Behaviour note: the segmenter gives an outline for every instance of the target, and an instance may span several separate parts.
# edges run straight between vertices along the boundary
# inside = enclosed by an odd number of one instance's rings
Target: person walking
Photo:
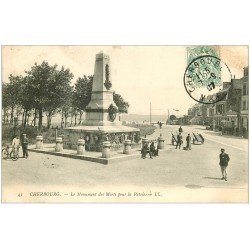
[[[182,142],[182,136],[180,132],[177,136],[177,140],[176,149],[177,149],[179,145],[179,149],[180,149]]]
[[[184,132],[183,131],[182,127],[180,125],[179,132],[180,133]]]
[[[158,156],[158,148],[156,149],[153,140],[150,145],[150,151],[152,156]]]
[[[189,133],[187,137],[186,136],[186,141],[187,145],[186,146],[186,150],[191,150],[191,137]]]
[[[28,144],[29,142],[27,137],[26,134],[23,134],[22,141],[22,145],[21,143],[23,152],[23,158],[26,158],[27,160],[28,156]]]
[[[12,148],[17,149],[19,148],[20,144],[20,140],[18,135],[15,135],[12,141]]]
[[[162,122],[159,122],[159,126],[161,130],[162,127]]]
[[[221,168],[222,177],[222,181],[224,179],[226,182],[227,180],[227,174],[226,169],[228,165],[228,163],[230,160],[229,155],[225,153],[225,149],[221,149],[221,154],[219,156],[220,161],[219,164]]]

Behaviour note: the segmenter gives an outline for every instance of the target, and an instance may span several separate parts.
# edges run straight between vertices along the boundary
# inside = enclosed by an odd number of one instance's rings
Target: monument
[[[76,149],[78,140],[83,138],[85,141],[85,149],[88,151],[94,151],[101,152],[103,143],[105,141],[109,141],[111,144],[111,150],[117,150],[121,148],[126,140],[130,140],[131,142],[132,148],[138,146],[140,141],[140,129],[126,126],[122,126],[118,118],[118,109],[113,100],[113,94],[110,71],[110,57],[102,52],[101,52],[96,55],[91,101],[86,108],[86,113],[84,122],[80,126],[70,127],[65,130],[63,141],[65,148],[69,148]]]

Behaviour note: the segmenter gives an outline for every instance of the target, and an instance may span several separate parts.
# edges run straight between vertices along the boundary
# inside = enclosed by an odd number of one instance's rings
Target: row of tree
[[[57,65],[50,66],[45,60],[39,66],[36,62],[29,71],[25,71],[25,75],[9,76],[9,83],[2,83],[2,97],[3,119],[3,123],[7,123],[14,124],[14,116],[16,116],[18,120],[22,119],[22,126],[27,126],[30,122],[30,118],[32,117],[31,126],[38,126],[41,130],[43,122],[43,118],[46,114],[47,120],[47,127],[50,128],[52,123],[52,118],[59,113],[61,114],[61,127],[66,127],[68,118],[71,117],[71,125],[81,124],[82,120],[83,114],[87,106],[90,102],[93,82],[93,76],[87,76],[79,77],[76,82],[72,84],[73,75],[70,70],[62,67],[59,70]],[[119,113],[128,113],[129,104],[122,98],[122,96],[114,92],[114,101],[118,108]]]

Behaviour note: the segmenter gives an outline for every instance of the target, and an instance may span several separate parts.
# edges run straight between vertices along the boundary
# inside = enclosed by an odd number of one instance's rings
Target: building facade
[[[245,67],[247,68],[244,68],[244,75],[242,79],[243,82],[242,91],[241,109],[240,116],[241,120],[240,121],[240,130],[242,133],[244,137],[248,137],[248,124],[249,100],[249,77],[248,79],[249,73],[249,67]]]
[[[247,67],[243,69],[244,71],[244,76],[240,79],[232,79],[231,82],[225,82],[221,91],[214,95],[219,95],[223,92],[227,93],[224,99],[214,104],[207,104],[197,103],[190,108],[189,107],[188,114],[189,124],[205,125],[213,130],[217,130],[221,131],[226,134],[231,134],[248,138],[248,121],[249,99],[248,95],[249,93],[248,76],[249,72],[249,68]]]

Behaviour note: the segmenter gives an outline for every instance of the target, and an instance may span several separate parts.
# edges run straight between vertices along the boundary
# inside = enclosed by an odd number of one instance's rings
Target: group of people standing
[[[182,143],[183,145],[183,138],[182,134],[183,130],[181,126],[180,126],[179,130],[179,134],[177,135],[177,139],[176,150],[179,147],[180,150]],[[184,149],[189,150],[191,150],[191,137],[189,133],[186,138],[186,147],[184,147]]]
[[[228,164],[230,160],[229,154],[225,153],[225,149],[221,149],[221,154],[220,152],[219,159],[220,159],[219,164],[221,168],[222,178],[220,179],[227,181],[227,171],[226,171]],[[180,150],[182,143],[183,145],[183,139],[182,134],[183,130],[181,126],[180,126],[179,130],[179,134],[177,135],[177,139],[176,150],[179,147]],[[191,137],[189,133],[186,138],[186,147],[183,148],[186,150],[191,150]]]
[[[147,154],[149,154],[150,158],[153,159],[153,156],[159,156],[159,152],[158,147],[155,147],[154,141],[151,141],[150,145],[149,147],[149,143],[144,143],[143,147],[142,145],[141,153],[141,157],[144,159],[145,159]]]
[[[12,141],[12,146],[13,150],[18,151],[19,151],[20,145],[21,143],[23,154],[23,158],[28,158],[28,144],[29,142],[27,137],[26,134],[23,134],[21,140],[21,142],[18,135],[15,135]]]

